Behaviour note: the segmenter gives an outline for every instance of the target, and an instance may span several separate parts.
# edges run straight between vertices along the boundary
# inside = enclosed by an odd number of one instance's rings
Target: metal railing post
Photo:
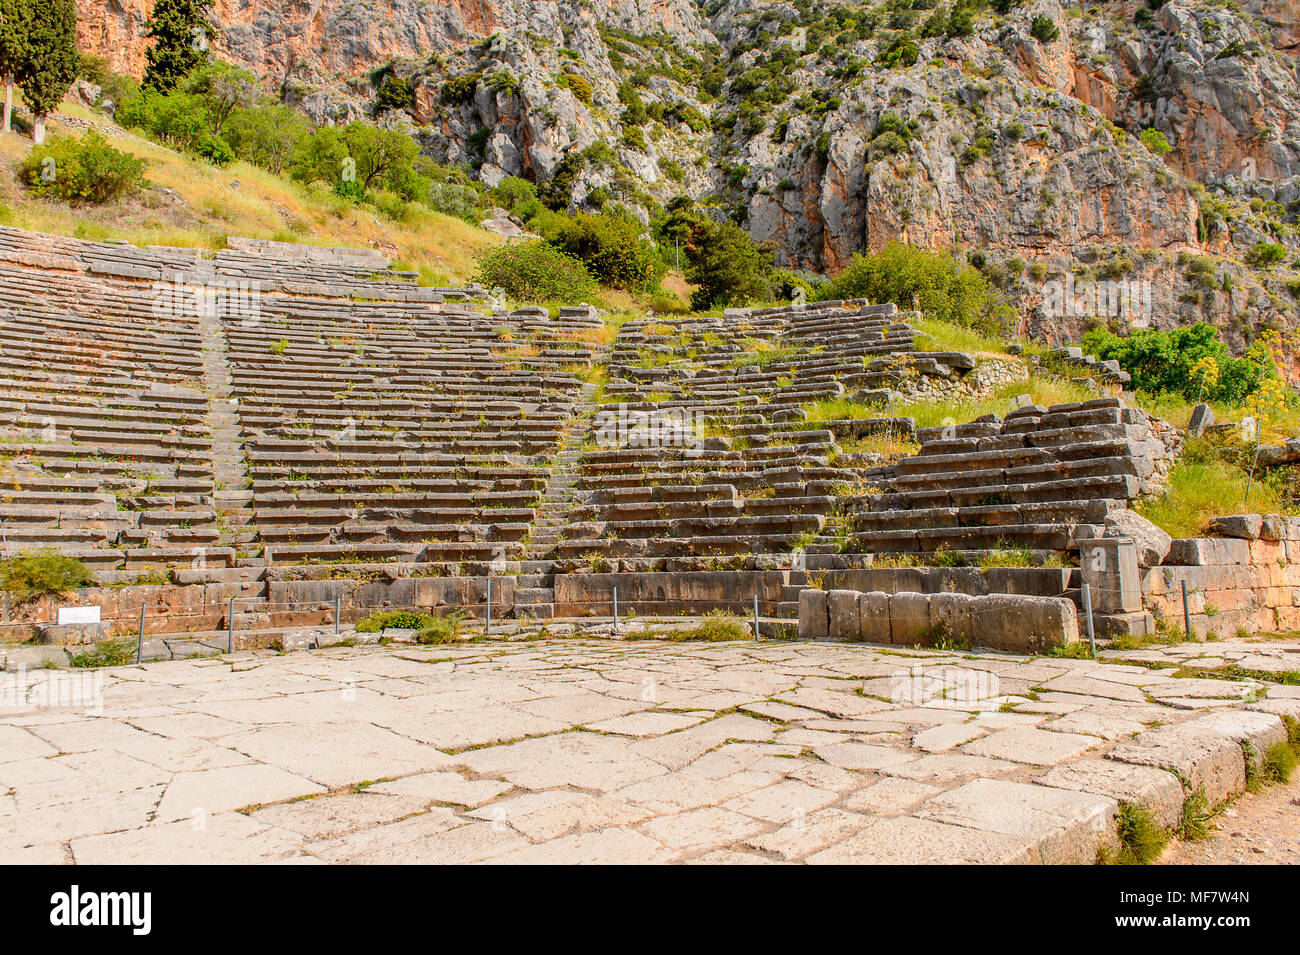
[[[234,615],[235,599],[233,596],[229,599],[228,612],[228,636],[227,653],[233,653]]]
[[[1089,582],[1084,582],[1082,586],[1082,593],[1086,620],[1087,632],[1089,640],[1091,655],[1095,660],[1096,656],[1096,647],[1094,625]]]
[[[137,664],[142,663],[142,655],[146,621],[146,605],[142,604],[140,610],[140,619],[136,659]]]
[[[491,629],[492,589],[492,579],[489,575],[486,580],[486,601],[485,624],[485,637],[490,635]]]

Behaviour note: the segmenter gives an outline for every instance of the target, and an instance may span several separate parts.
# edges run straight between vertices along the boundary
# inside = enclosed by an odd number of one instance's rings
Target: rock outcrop
[[[1294,57],[1300,25],[1291,4],[1252,1],[1237,7],[1201,1],[1082,3],[1038,0],[961,21],[948,7],[896,9],[882,5],[756,0],[567,0],[544,4],[515,0],[388,1],[378,5],[216,0],[219,55],[250,68],[317,122],[343,122],[371,115],[377,90],[391,75],[411,82],[413,101],[384,120],[404,125],[438,161],[469,165],[488,184],[517,175],[544,184],[549,202],[585,209],[621,201],[647,220],[656,205],[682,194],[743,225],[789,268],[834,273],[856,253],[898,240],[931,248],[964,251],[1007,291],[1024,316],[1021,333],[1061,341],[1092,325],[1169,327],[1197,320],[1213,321],[1239,349],[1265,329],[1294,328],[1300,202],[1300,87]],[[80,3],[81,46],[138,75],[143,67],[148,0]]]

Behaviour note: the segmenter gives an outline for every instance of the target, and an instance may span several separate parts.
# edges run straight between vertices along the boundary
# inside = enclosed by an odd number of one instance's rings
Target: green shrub
[[[910,67],[916,64],[919,54],[919,46],[910,36],[905,33],[895,38],[886,49],[880,52],[877,58],[879,65],[888,68]]]
[[[1266,347],[1260,341],[1251,346],[1244,357],[1234,358],[1214,327],[1203,322],[1165,331],[1150,329],[1134,331],[1124,338],[1100,329],[1085,333],[1082,343],[1085,350],[1102,360],[1117,360],[1132,377],[1134,389],[1156,394],[1167,392],[1179,394],[1190,400],[1218,401],[1237,406],[1267,378],[1276,377],[1276,369]],[[1202,388],[1199,376],[1194,376],[1192,370],[1201,358],[1214,358],[1219,369],[1218,379]]]
[[[892,302],[905,309],[919,309],[925,317],[961,326],[978,328],[996,332],[1004,329],[1010,317],[1010,310],[980,272],[968,264],[959,264],[951,255],[929,252],[891,241],[880,253],[858,253],[841,272],[817,291],[817,299],[865,298],[874,303]]]
[[[579,101],[589,106],[593,103],[593,92],[590,82],[580,75],[575,73],[564,73],[562,77],[563,84],[570,90]]]
[[[145,161],[114,148],[92,129],[79,140],[71,137],[51,137],[45,144],[35,147],[19,166],[18,177],[33,194],[66,202],[100,204],[134,194],[143,188]]]
[[[227,165],[236,158],[235,152],[229,143],[223,138],[219,136],[208,136],[197,144],[195,148],[196,154],[219,167]]]
[[[482,195],[473,187],[452,182],[432,183],[428,192],[427,203],[433,210],[476,224],[482,221],[485,210]]]
[[[555,300],[576,301],[594,290],[596,285],[583,263],[542,239],[508,245],[489,250],[481,256],[476,280],[489,288],[500,287],[508,296],[521,301],[538,301]]]
[[[1163,132],[1153,128],[1148,128],[1141,131],[1138,137],[1139,141],[1154,155],[1162,157],[1171,152],[1173,147],[1169,144]]]
[[[1033,37],[1041,43],[1048,43],[1053,42],[1060,36],[1060,30],[1050,18],[1042,15],[1036,15],[1032,22],[1030,32]]]
[[[411,108],[414,104],[415,93],[411,82],[407,79],[388,74],[378,90],[375,98],[374,107],[376,113],[397,109],[402,110]]]
[[[125,128],[136,130],[157,141],[176,149],[191,151],[201,142],[211,135],[211,123],[206,102],[202,96],[181,91],[162,93],[149,88],[138,96],[120,105],[115,115],[116,121]]]
[[[1259,242],[1245,253],[1244,258],[1247,264],[1259,268],[1269,268],[1285,260],[1287,256],[1287,250],[1284,246],[1275,243]]]
[[[406,629],[419,630],[429,625],[433,619],[430,615],[413,611],[401,610],[392,611],[376,611],[357,623],[354,629],[360,632],[379,632],[386,629]]]
[[[582,262],[594,277],[606,285],[622,289],[644,289],[656,285],[666,268],[653,243],[643,238],[645,227],[635,220],[617,213],[596,215],[580,213],[566,221],[558,235],[549,238],[559,247]]]
[[[93,573],[77,558],[63,556],[51,551],[42,551],[0,561],[0,586],[15,604],[20,604],[42,595],[61,595],[82,587],[95,586],[97,582]]]

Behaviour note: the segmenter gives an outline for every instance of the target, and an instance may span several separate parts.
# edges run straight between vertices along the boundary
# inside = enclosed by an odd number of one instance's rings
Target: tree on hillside
[[[220,135],[235,109],[251,107],[258,99],[259,89],[256,78],[251,72],[221,61],[212,61],[201,66],[185,79],[184,87],[186,92],[201,97],[205,102],[209,121],[210,131],[213,136]]]
[[[5,85],[2,124],[0,128],[3,132],[11,131],[13,91],[15,81],[24,71],[29,58],[27,50],[31,0],[0,0],[0,73]]]
[[[74,0],[31,0],[26,63],[18,78],[26,104],[33,115],[33,140],[37,145],[44,142],[46,116],[57,107],[76,77],[79,64],[79,56],[76,45],[76,12]]]
[[[165,93],[170,92],[186,77],[208,61],[209,44],[214,34],[207,17],[211,0],[156,0],[149,30],[146,35],[156,41],[146,54],[147,65],[142,87]]]

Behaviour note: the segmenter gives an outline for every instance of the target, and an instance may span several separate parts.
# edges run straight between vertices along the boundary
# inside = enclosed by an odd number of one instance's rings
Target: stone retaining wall
[[[969,644],[1016,652],[1033,652],[1078,642],[1079,634],[1076,606],[1067,598],[996,594],[976,597],[957,593],[923,594],[924,593],[806,589],[799,596],[799,635],[801,639],[826,639],[906,646],[930,646],[948,641],[956,645]]]
[[[1182,582],[1187,584],[1192,631],[1199,636],[1233,637],[1240,631],[1251,633],[1300,630],[1300,518],[1265,515],[1239,515],[1212,520],[1209,530],[1222,536],[1174,540],[1162,564],[1143,571],[1141,579],[1142,605],[1158,619],[1177,629],[1183,629]]]
[[[613,588],[618,587],[619,614],[630,611],[642,615],[702,614],[715,609],[723,609],[747,616],[752,612],[754,595],[758,593],[760,615],[774,615],[781,600],[788,575],[780,571],[706,571],[689,573],[654,572],[646,573],[556,575],[554,582],[554,612],[556,616],[578,617],[610,614],[613,610]]]

